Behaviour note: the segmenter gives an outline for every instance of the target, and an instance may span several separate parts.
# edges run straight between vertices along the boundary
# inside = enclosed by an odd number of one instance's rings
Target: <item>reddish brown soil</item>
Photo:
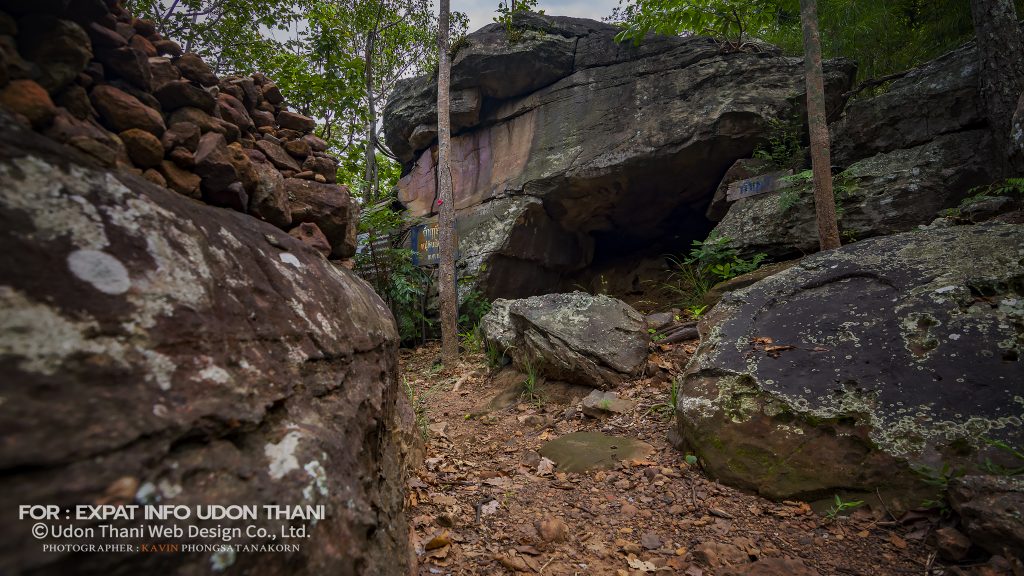
[[[672,423],[654,408],[668,401],[670,378],[680,373],[693,344],[684,343],[652,355],[649,377],[623,385],[617,393],[638,403],[633,412],[600,420],[582,416],[565,386],[538,384],[543,402],[514,401],[509,408],[489,410],[487,404],[516,378],[494,378],[482,355],[466,355],[454,369],[434,366],[440,351],[435,344],[402,353],[403,376],[415,391],[429,435],[425,463],[411,476],[409,509],[419,560],[418,574],[500,574],[513,572],[555,575],[685,574],[691,576],[735,574],[846,575],[928,574],[933,567],[933,552],[923,541],[928,530],[912,529],[890,521],[880,504],[868,502],[850,516],[832,520],[813,512],[807,502],[774,502],[721,485],[684,461],[686,456],[670,446],[665,436]],[[645,460],[619,463],[614,469],[577,474],[538,470],[538,449],[547,441],[575,431],[596,431],[642,439],[655,448]]]

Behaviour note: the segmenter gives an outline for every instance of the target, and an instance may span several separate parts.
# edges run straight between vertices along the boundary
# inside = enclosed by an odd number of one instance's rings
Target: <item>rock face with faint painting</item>
[[[803,99],[803,62],[772,51],[734,52],[708,38],[651,37],[639,46],[615,43],[616,27],[595,21],[530,14],[518,22],[525,28],[521,41],[510,43],[503,27],[494,23],[466,37],[454,57],[452,76],[452,169],[461,248],[466,275],[477,274],[482,289],[491,296],[520,297],[551,291],[566,274],[585,267],[603,255],[677,233],[691,221],[704,221],[703,215],[722,174],[736,159],[749,156],[764,138],[769,121],[795,112]],[[403,80],[388,102],[383,119],[387,143],[405,164],[398,195],[414,217],[435,214],[436,95],[431,78]],[[839,114],[854,71],[852,63],[832,60],[825,65],[831,113]]]
[[[1021,357],[1024,346],[1024,226],[1005,224],[981,224],[918,231],[866,240],[806,258],[786,270],[725,295],[700,323],[701,344],[687,368],[677,411],[675,443],[698,455],[711,476],[775,499],[829,497],[835,490],[887,491],[904,495],[918,493],[920,499],[899,499],[905,507],[935,495],[924,490],[922,470],[982,471],[987,459],[1002,466],[1020,466],[1009,453],[989,447],[987,440],[999,440],[1018,447],[1024,442]]]

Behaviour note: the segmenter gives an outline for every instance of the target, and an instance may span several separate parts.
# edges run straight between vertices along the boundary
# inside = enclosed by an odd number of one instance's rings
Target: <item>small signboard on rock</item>
[[[754,196],[783,189],[791,185],[790,181],[783,179],[792,174],[792,170],[784,170],[764,174],[743,180],[737,181],[730,184],[727,191],[727,200],[731,202],[742,198]]]
[[[413,226],[410,230],[410,247],[412,251],[412,263],[417,266],[428,266],[440,264],[439,235],[438,223],[436,219],[430,222]],[[455,238],[456,246],[458,246],[458,227],[456,222]],[[455,258],[459,259],[460,255],[457,248]]]

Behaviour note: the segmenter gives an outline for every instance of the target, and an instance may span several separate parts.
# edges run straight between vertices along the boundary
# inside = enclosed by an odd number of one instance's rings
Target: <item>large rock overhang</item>
[[[492,282],[488,296],[520,297],[551,290],[563,275],[587,267],[594,257],[594,236],[612,236],[626,245],[644,245],[679,229],[696,214],[701,218],[720,178],[736,158],[749,157],[766,136],[769,121],[799,113],[804,101],[802,59],[784,57],[772,49],[762,52],[733,52],[709,38],[654,37],[639,46],[616,44],[613,39],[618,28],[597,22],[567,18],[530,16],[524,44],[508,46],[502,27],[489,26],[469,36],[454,61],[453,90],[459,104],[453,109],[452,168],[456,208],[460,219],[475,219],[474,212],[496,212],[488,204],[517,197],[539,199],[544,214],[531,220],[550,238],[569,239],[575,261],[560,254],[557,262],[519,255],[513,242],[500,241],[501,249],[489,249],[492,275],[511,263],[521,271],[530,268],[538,280],[509,292]],[[387,142],[406,162],[398,196],[413,216],[428,217],[436,213],[436,149],[431,128],[436,121],[434,78],[417,78],[401,84],[384,111]],[[847,61],[830,61],[826,67],[831,112],[839,112],[855,68]],[[494,72],[507,59],[506,86],[496,80]],[[481,253],[480,249],[462,245],[462,254]],[[477,82],[472,80],[474,67],[481,67]],[[556,245],[540,252],[561,253]],[[709,227],[692,231],[701,238]],[[519,74],[523,67],[537,73]],[[539,68],[539,59],[551,65]]]

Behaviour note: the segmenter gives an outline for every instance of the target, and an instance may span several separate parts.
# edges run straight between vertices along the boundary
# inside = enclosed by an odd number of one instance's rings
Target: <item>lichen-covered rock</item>
[[[988,458],[1001,458],[982,438],[1003,440],[1018,446],[1024,441],[1021,354],[1024,342],[1024,226],[986,224],[919,231],[867,240],[806,258],[795,266],[728,295],[701,321],[702,342],[687,368],[677,412],[676,444],[699,455],[709,475],[773,498],[811,497],[842,489],[914,491],[922,479],[910,465],[972,469]]]
[[[602,295],[594,296],[580,292],[564,294],[550,294],[512,301],[496,300],[491,310],[481,322],[486,342],[509,355],[517,365],[527,371],[533,370],[551,379],[601,388],[612,387],[641,373],[646,365],[648,338],[644,316],[619,300]]]
[[[939,136],[923,145],[878,154],[858,161],[834,178],[834,190],[840,229],[847,241],[907,231],[932,221],[941,210],[957,206],[973,187],[991,181],[995,175],[990,161],[991,139],[987,130],[975,130]],[[715,233],[732,239],[731,245],[747,255],[763,251],[777,260],[817,251],[819,244],[813,198],[813,187],[809,179],[778,191],[739,199],[731,204],[727,213],[715,229]]]
[[[80,154],[34,134],[0,132],[0,309],[0,437],[0,508],[10,511],[27,502],[67,506],[100,502],[199,505],[325,505],[326,518],[312,524],[297,553],[186,552],[170,555],[50,553],[10,514],[0,520],[0,572],[7,574],[131,574],[154,573],[205,574],[221,569],[260,576],[295,574],[407,574],[408,554],[400,447],[390,433],[400,394],[397,377],[397,333],[389,310],[365,283],[276,228],[239,213],[203,206],[132,175],[98,171]],[[280,534],[276,521],[218,521],[233,528],[253,524]],[[244,536],[233,543],[278,543]]]

